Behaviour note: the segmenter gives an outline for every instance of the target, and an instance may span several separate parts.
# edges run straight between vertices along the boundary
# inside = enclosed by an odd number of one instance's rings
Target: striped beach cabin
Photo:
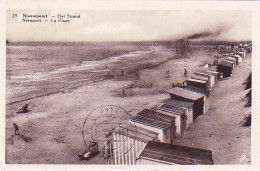
[[[120,128],[112,133],[113,137],[113,157],[110,162],[110,164],[123,165],[135,165],[136,163],[136,159],[142,151],[147,143],[150,141],[158,141],[158,133],[142,128],[134,126],[136,125],[126,124],[128,125],[120,125]]]

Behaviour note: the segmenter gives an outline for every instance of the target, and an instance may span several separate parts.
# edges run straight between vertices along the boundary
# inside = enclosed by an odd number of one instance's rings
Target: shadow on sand
[[[21,138],[24,142],[28,143],[32,141],[32,139],[31,138],[21,134],[17,135],[12,135],[7,141],[9,142],[7,143],[13,145],[14,144],[14,140],[15,136],[18,136],[18,139],[20,136],[20,140]]]

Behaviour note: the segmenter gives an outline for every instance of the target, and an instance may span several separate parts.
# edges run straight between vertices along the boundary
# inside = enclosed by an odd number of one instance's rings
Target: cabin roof
[[[236,61],[235,57],[230,56],[226,58],[226,59],[234,61]]]
[[[241,56],[237,55],[231,55],[227,57],[236,58],[241,58]]]
[[[169,94],[173,94],[187,99],[192,100],[194,101],[204,97],[203,95],[189,90],[183,88],[177,87],[175,87],[167,91]]]
[[[230,56],[238,57],[242,58],[242,54],[238,53],[234,53],[236,54],[231,54]]]
[[[149,141],[140,155],[139,158],[143,158],[147,159],[160,161],[174,164],[189,165],[213,165],[212,152],[213,151],[208,150],[190,147],[163,143],[153,141]]]
[[[238,57],[230,56],[226,58],[228,58],[228,59],[232,60],[236,63],[237,60],[238,62]]]
[[[222,61],[217,65],[220,65],[232,68],[233,67],[233,63],[231,63],[226,61]]]
[[[177,107],[181,107],[188,108],[190,107],[195,103],[182,101],[178,100],[170,99],[166,99],[160,102],[162,103],[169,104],[169,105]]]
[[[127,137],[132,138],[139,141],[146,142],[154,140],[158,137],[158,133],[152,131],[147,129],[141,128],[131,124],[124,124],[119,126],[117,131],[115,131],[115,134],[118,134],[123,135]]]
[[[173,113],[171,114],[179,115],[181,116],[185,114],[185,109],[182,109],[166,103],[161,103],[163,104],[160,104],[152,109],[155,110],[159,112],[161,111],[166,112]]]
[[[204,70],[200,70],[195,72],[196,73],[203,74],[211,76],[214,76],[214,74],[210,72],[208,72]]]
[[[234,64],[236,62],[232,60],[225,58],[227,59],[223,60],[229,63]]]
[[[230,57],[237,58],[243,58],[241,56],[236,53],[237,54],[231,54]]]
[[[130,120],[133,122],[141,124],[152,127],[160,129],[165,129],[171,126],[175,120],[175,117],[173,117],[166,115],[163,114],[155,111],[153,110],[145,109],[140,112],[136,114],[138,115],[134,117]]]
[[[202,94],[206,96],[209,95],[210,91],[203,89],[192,86],[187,86],[186,89],[196,92]]]
[[[197,82],[206,84],[206,81],[204,80],[202,80],[190,78],[186,80],[188,81]]]
[[[210,79],[206,76],[200,75],[195,73],[195,74],[192,75],[191,78],[195,79],[204,80],[202,81],[207,81]]]
[[[220,73],[216,71],[214,71],[208,70],[207,72],[212,73],[215,75]]]
[[[203,73],[197,71],[192,74],[197,75],[204,77],[210,78],[211,76],[211,75]]]

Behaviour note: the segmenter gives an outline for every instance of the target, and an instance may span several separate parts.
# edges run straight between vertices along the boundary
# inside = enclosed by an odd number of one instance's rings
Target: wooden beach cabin
[[[209,78],[207,76],[196,74],[192,74],[191,77],[192,79],[196,79],[206,81],[209,86],[210,79],[209,81]]]
[[[185,130],[186,129],[187,121],[187,115],[185,114],[185,110],[183,109],[178,108],[165,103],[161,104],[160,104],[153,108],[151,109],[157,112],[161,113],[165,115],[170,116],[175,118],[176,134],[174,135],[178,136],[181,136]]]
[[[230,56],[238,56],[242,59],[240,59],[242,62],[243,58],[243,55],[237,52],[233,53],[232,52]]]
[[[208,150],[191,147],[177,145],[161,143],[159,142],[149,141],[137,159],[137,165],[212,165],[214,164],[212,156],[212,151]]]
[[[242,57],[243,58],[247,57],[246,56],[246,52],[240,51],[236,53],[240,54]]]
[[[210,78],[204,75],[196,74],[192,74],[191,77],[192,79],[203,80],[201,81],[206,81],[207,85],[207,89],[210,90],[211,89],[210,82]],[[187,84],[186,85],[187,87]]]
[[[187,118],[186,125],[186,129],[187,129],[189,125],[193,122],[193,106],[194,104],[195,103],[182,101],[170,99],[166,99],[162,101],[161,100],[160,104],[167,104],[174,107],[183,109],[185,110],[185,114]]]
[[[115,131],[112,133],[113,137],[113,157],[111,163],[111,164],[122,165],[135,165],[136,163],[136,159],[140,153],[141,153],[145,146],[149,141],[158,141],[158,133],[142,128],[134,126],[136,125],[126,124],[128,125],[120,125],[119,129]]]
[[[212,73],[213,74],[215,79],[215,84],[219,78],[219,72],[215,71],[208,70],[205,72]]]
[[[191,78],[190,78],[186,80],[186,85],[188,86],[192,86],[200,88],[205,90],[209,90],[209,85],[208,87],[207,81],[197,79]]]
[[[235,54],[231,54],[230,57],[236,58],[238,64],[240,64],[242,62],[243,58],[239,55]]]
[[[158,140],[161,142],[168,143],[172,143],[174,138],[176,137],[176,133],[175,120],[176,118],[172,116],[168,116],[158,112],[157,112],[153,110],[145,109],[140,112],[136,114],[138,115],[134,117],[129,121],[131,125],[132,124],[136,125],[138,127],[153,131],[154,132],[158,133]]]
[[[217,71],[224,74],[223,75],[224,78],[232,76],[233,64],[226,61],[222,61],[218,64]]]
[[[232,66],[232,70],[235,69],[235,62],[233,61],[231,61],[227,59],[223,60],[231,64]]]
[[[203,114],[205,114],[205,107],[206,103],[205,100],[204,95],[182,88],[178,87],[175,87],[167,91],[170,95],[171,99],[194,103],[193,108],[193,116],[194,120],[199,116]]]
[[[239,64],[238,63],[236,59],[237,58],[230,57],[230,56],[224,59],[232,62],[235,64],[235,66]]]
[[[245,47],[246,51],[247,49],[249,54],[252,50],[252,46],[248,45],[249,46]]]
[[[234,56],[232,55],[231,55],[227,58],[232,58],[236,61],[236,65],[239,65],[240,61],[241,63],[239,55]],[[242,58],[241,57],[241,59],[242,59]]]
[[[201,70],[194,72],[194,74],[208,77],[210,81],[209,85],[210,83],[210,89],[212,89],[213,85],[214,87],[215,81],[215,74],[213,74],[213,73],[202,70]]]
[[[191,86],[187,86],[185,89],[198,93],[202,94],[204,96],[205,106],[205,113],[209,111],[208,110],[211,104],[209,96],[210,92],[211,91],[206,90]]]

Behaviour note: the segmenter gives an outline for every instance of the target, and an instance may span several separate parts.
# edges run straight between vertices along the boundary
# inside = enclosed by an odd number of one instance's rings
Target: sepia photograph
[[[5,115],[5,164],[66,164],[89,165],[251,165],[251,129],[252,63],[252,11],[248,10],[57,10],[17,10],[6,10],[6,80]]]

